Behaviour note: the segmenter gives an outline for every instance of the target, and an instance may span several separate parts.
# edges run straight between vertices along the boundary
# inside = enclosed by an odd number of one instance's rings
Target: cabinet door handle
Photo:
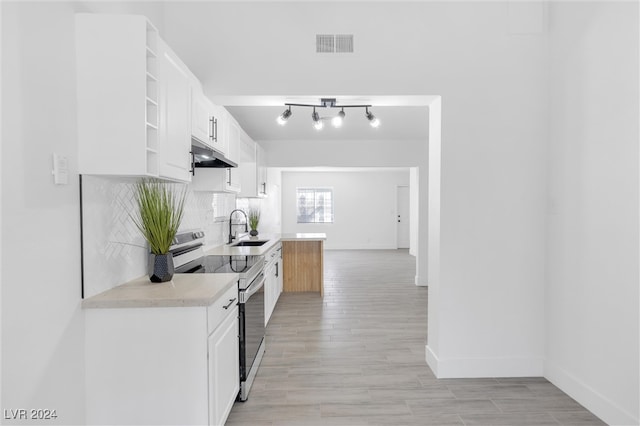
[[[275,276],[278,277],[279,277],[279,263],[277,263],[275,264],[276,270]]]
[[[212,141],[217,142],[217,120],[213,115],[210,119],[209,132],[209,137]]]
[[[229,299],[229,304],[228,304],[225,306],[223,306],[223,310],[224,308],[225,310],[229,308],[229,307],[233,305],[233,304],[236,300],[236,298],[232,298],[234,299]]]
[[[228,173],[228,177],[227,184],[230,185],[231,185],[231,168],[227,168]]]
[[[263,182],[262,185],[263,188],[262,193],[266,195],[266,182]]]
[[[191,168],[190,172],[194,177],[195,173],[195,156],[193,152],[194,151],[190,151],[191,161]]]

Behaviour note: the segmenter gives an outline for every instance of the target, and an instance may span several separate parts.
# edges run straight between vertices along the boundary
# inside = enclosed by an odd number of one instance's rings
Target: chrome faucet
[[[242,225],[244,224],[244,231],[248,233],[248,219],[246,214],[243,210],[239,209],[235,209],[230,213],[229,224],[229,233],[228,242],[229,244],[233,242],[233,241],[236,237],[233,235],[232,230],[232,226],[236,225]],[[240,212],[244,215],[245,219],[244,223],[233,223],[233,214],[236,212]]]

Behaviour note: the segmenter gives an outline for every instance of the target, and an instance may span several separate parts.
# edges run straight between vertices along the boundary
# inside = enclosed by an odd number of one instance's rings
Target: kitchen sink
[[[268,240],[248,240],[246,241],[241,241],[237,243],[230,245],[233,247],[252,247],[261,246],[268,242]]]

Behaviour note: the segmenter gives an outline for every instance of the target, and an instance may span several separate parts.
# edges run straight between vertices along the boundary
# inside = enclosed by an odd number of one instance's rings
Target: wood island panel
[[[323,240],[317,240],[313,241],[282,241],[283,268],[283,292],[319,292],[323,296]]]

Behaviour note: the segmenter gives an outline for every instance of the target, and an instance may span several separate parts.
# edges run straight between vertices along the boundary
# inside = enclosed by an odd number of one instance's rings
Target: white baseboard
[[[330,244],[325,243],[324,248],[326,250],[394,250],[398,249],[395,246],[383,245],[349,244],[347,245],[338,244],[334,244],[328,245]]]
[[[430,368],[436,377],[440,377],[438,375],[438,358],[428,345],[425,346],[426,360],[427,364]]]
[[[415,285],[417,286],[428,287],[428,283],[425,281],[426,282],[421,282],[419,275],[415,275],[414,280]]]
[[[549,362],[545,362],[544,369],[544,377],[556,386],[605,422],[611,425],[636,425],[640,424],[640,418],[634,416],[633,414],[626,411],[615,403],[578,379],[565,370]]]
[[[459,358],[441,359],[426,345],[426,362],[433,371],[437,378],[472,378],[495,377],[541,377],[543,374],[543,362],[542,358]]]

